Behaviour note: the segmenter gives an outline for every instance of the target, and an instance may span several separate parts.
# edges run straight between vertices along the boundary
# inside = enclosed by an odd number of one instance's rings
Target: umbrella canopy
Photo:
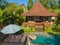
[[[6,34],[10,34],[15,33],[20,30],[20,26],[12,24],[9,25],[4,27],[1,31],[2,33]]]

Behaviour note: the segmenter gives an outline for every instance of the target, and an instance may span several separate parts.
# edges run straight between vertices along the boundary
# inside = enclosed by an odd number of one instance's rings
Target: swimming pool
[[[36,35],[36,39],[31,41],[32,43],[37,45],[41,44],[45,44],[54,45],[54,39],[53,35],[45,36],[47,35]]]

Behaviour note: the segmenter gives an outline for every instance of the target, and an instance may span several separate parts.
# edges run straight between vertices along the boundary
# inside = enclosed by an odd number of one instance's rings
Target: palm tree
[[[34,3],[33,4],[33,0],[28,0],[27,8],[29,11],[32,7]]]
[[[48,8],[48,7],[52,8],[56,8],[54,7],[58,5],[57,4],[55,0],[47,0],[43,1],[45,0],[40,0],[40,1],[44,6]]]

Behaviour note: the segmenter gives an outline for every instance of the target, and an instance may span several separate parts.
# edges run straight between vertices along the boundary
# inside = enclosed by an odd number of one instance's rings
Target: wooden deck
[[[24,43],[12,43],[6,42],[2,42],[1,45],[24,45]]]
[[[38,32],[43,32],[45,28],[46,27],[50,27],[51,26],[51,22],[24,22],[24,24],[23,22],[24,26],[34,26],[35,31]]]
[[[26,45],[26,36],[22,34],[18,34],[20,35],[10,35],[2,41],[1,40],[0,45]]]
[[[51,26],[51,22],[24,22],[24,24],[23,22],[24,26]]]

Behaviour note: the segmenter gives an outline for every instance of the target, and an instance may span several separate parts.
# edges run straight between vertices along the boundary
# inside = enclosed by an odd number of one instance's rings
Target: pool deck
[[[22,35],[15,35],[15,39],[13,36],[12,38],[10,34],[6,39],[9,39],[7,40],[4,39],[4,41],[2,41],[0,45],[25,45],[26,43],[26,35],[23,35],[23,38]],[[20,41],[20,39],[21,39],[21,40]]]
[[[31,35],[30,34],[33,35],[37,34],[40,35],[49,36],[47,33],[43,32],[32,32],[29,34],[23,34],[24,35],[21,41],[23,43],[18,42],[20,43],[10,43],[2,42],[1,45],[25,45],[24,42],[25,38],[26,40],[27,35]],[[48,44],[37,44],[40,45],[50,45]],[[29,39],[27,41],[29,44]],[[33,45],[35,44],[30,44]],[[17,37],[16,36],[16,38],[17,38]]]
[[[51,37],[45,32],[33,32],[29,34],[37,34],[41,35]]]
[[[22,43],[10,43],[2,42],[1,45],[25,45]]]

